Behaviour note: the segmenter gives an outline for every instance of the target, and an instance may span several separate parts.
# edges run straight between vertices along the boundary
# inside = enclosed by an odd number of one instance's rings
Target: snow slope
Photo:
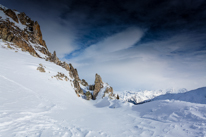
[[[53,76],[60,72],[69,77],[68,71],[53,63],[45,61],[44,59],[36,58],[32,56],[27,52],[23,52],[17,48],[13,50],[6,48],[5,42],[0,41],[0,137],[27,137],[25,136],[33,137],[92,137],[96,136],[115,137],[123,137],[127,136],[134,137],[166,137],[164,136],[171,137],[177,136],[186,137],[202,137],[206,136],[206,104],[205,99],[206,88],[202,88],[197,90],[186,92],[188,94],[178,93],[175,95],[160,96],[149,102],[139,105],[134,105],[123,100],[111,100],[106,97],[102,99],[99,95],[95,101],[88,101],[77,96],[72,86],[70,81],[63,81],[55,79]],[[41,74],[37,69],[40,63],[45,67],[46,72]],[[194,99],[196,97],[201,100],[199,102]]]

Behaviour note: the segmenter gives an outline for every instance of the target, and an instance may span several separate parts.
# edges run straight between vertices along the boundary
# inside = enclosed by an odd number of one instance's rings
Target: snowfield
[[[68,71],[53,63],[32,56],[27,52],[23,52],[19,49],[8,49],[6,43],[0,40],[0,137],[95,137],[168,137],[172,137],[176,136],[183,137],[202,137],[206,136],[206,87],[191,91],[183,91],[174,93],[152,94],[155,92],[138,93],[135,98],[140,98],[144,101],[148,100],[151,101],[142,104],[136,105],[127,102],[123,95],[120,96],[120,100],[111,100],[106,97],[101,99],[102,91],[94,102],[93,100],[88,101],[77,96],[70,81],[65,81],[57,80],[54,76],[59,72],[63,73],[70,79]],[[45,67],[45,73],[39,72],[37,69],[40,63]]]

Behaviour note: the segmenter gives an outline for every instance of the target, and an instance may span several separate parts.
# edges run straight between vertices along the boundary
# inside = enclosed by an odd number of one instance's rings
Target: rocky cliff
[[[101,78],[100,75],[96,74],[95,79],[94,85],[90,86],[88,84],[83,78],[82,81],[79,77],[77,69],[76,69],[71,65],[73,64],[68,64],[65,62],[60,61],[56,54],[55,50],[52,55],[51,53],[50,53],[44,40],[43,39],[42,33],[40,27],[40,26],[37,21],[34,21],[29,18],[25,13],[19,13],[18,11],[9,9],[5,7],[0,5],[0,39],[1,39],[7,43],[9,47],[13,46],[17,48],[19,48],[23,51],[28,52],[33,56],[36,57],[41,58],[54,63],[64,68],[68,71],[70,78],[70,82],[72,82],[75,91],[78,96],[85,96],[85,98],[89,100],[90,98],[96,99],[97,96],[100,91],[103,87],[104,83],[103,83]],[[113,95],[113,90],[109,85],[104,92],[105,95],[107,93]],[[45,71],[40,71],[43,72]],[[54,76],[57,77],[59,76]]]

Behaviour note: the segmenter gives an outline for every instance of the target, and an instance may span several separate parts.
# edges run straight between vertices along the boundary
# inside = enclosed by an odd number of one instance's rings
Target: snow
[[[59,72],[63,73],[71,80],[68,71],[57,65],[51,62],[46,61],[42,59],[31,56],[28,52],[23,52],[18,49],[11,50],[5,47],[6,43],[0,40],[0,125],[0,136],[3,137],[27,137],[25,136],[34,137],[92,137],[96,136],[109,137],[123,137],[127,136],[134,137],[136,136],[141,137],[172,137],[176,136],[187,137],[193,137],[195,136],[202,137],[206,136],[206,88],[201,88],[196,90],[178,93],[181,91],[173,93],[168,92],[160,93],[152,91],[148,91],[143,93],[137,93],[145,100],[150,99],[150,102],[142,104],[136,105],[127,102],[123,98],[119,100],[111,100],[107,97],[102,99],[104,89],[101,90],[95,101],[92,100],[88,101],[77,96],[70,81],[62,81],[51,77],[56,75]],[[46,73],[39,72],[37,69],[40,63],[45,67]],[[106,88],[107,84],[103,87]]]

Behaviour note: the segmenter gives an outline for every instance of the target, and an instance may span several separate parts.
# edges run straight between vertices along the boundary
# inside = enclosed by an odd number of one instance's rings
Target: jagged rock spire
[[[99,92],[103,86],[102,77],[101,79],[100,75],[96,74],[95,77],[95,86],[93,94],[93,99],[95,100]]]

